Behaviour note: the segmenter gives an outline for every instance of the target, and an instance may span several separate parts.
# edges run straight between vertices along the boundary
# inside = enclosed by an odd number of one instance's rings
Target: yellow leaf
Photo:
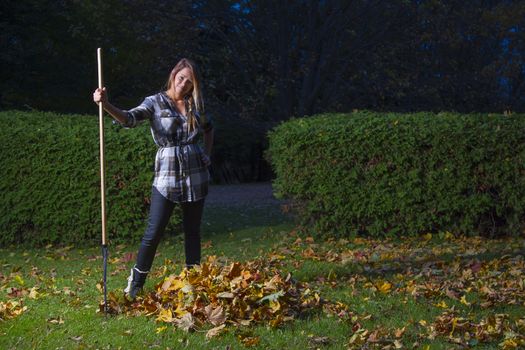
[[[507,339],[505,340],[499,344],[500,347],[505,350],[516,349],[518,348],[518,343],[513,339]]]
[[[165,331],[167,328],[167,326],[164,326],[156,328],[156,334],[158,334]]]
[[[179,317],[183,316],[189,312],[180,304],[177,304],[177,308],[175,310],[175,314]]]
[[[169,323],[173,321],[173,317],[171,309],[161,309],[157,318],[156,317],[156,321],[166,322]]]
[[[114,257],[116,258],[109,259],[109,263],[112,264],[114,264],[120,262],[120,258],[118,257]]]
[[[438,307],[446,309],[447,307],[448,309],[448,306],[445,301],[440,301],[439,303],[435,304],[434,305]]]
[[[468,306],[469,306],[472,304],[466,300],[466,295],[464,295],[460,298],[460,302],[465,305]]]
[[[33,299],[37,299],[39,295],[38,291],[36,290],[39,288],[35,287],[33,287],[30,289],[29,298]]]
[[[165,279],[161,287],[162,292],[163,291],[175,291],[180,289],[184,287],[185,283],[183,280],[179,279],[176,276],[172,275],[168,276],[170,277],[165,278]]]
[[[281,306],[278,300],[270,300],[269,305],[273,312],[275,312],[281,309]]]
[[[452,336],[457,324],[458,318],[454,317],[452,320],[452,328],[449,335],[451,338]]]
[[[15,280],[18,284],[23,285],[25,284],[25,282],[20,275],[15,275],[14,280],[15,278]]]
[[[392,284],[387,281],[386,281],[379,285],[378,290],[382,293],[386,294],[389,293],[392,287]]]

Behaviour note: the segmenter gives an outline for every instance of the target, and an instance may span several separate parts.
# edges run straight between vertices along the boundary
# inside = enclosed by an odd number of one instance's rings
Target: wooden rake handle
[[[106,247],[106,218],[105,177],[105,170],[104,147],[104,124],[103,115],[104,111],[102,102],[99,102],[99,124],[100,146],[100,166],[101,188],[101,202],[102,224],[102,245]],[[103,87],[102,60],[102,49],[98,47],[97,51],[98,69],[98,85],[101,90]]]

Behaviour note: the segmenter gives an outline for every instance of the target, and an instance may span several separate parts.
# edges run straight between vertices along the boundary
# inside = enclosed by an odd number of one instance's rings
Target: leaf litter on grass
[[[151,293],[144,294],[132,302],[126,299],[120,291],[109,294],[110,312],[131,315],[152,315],[162,326],[157,329],[160,334],[168,326],[189,330],[204,330],[209,338],[222,334],[232,326],[236,327],[235,336],[247,346],[256,345],[259,340],[253,333],[241,331],[236,326],[262,324],[276,327],[298,318],[304,313],[319,308],[327,314],[347,323],[351,330],[346,345],[350,348],[366,347],[390,349],[404,347],[421,348],[436,341],[447,342],[458,348],[474,347],[478,344],[491,343],[503,349],[516,349],[525,347],[525,283],[525,244],[522,238],[502,239],[486,239],[478,237],[456,237],[449,233],[400,240],[384,239],[331,239],[319,242],[310,237],[300,237],[292,231],[259,260],[244,262],[222,262],[213,256],[197,269],[183,271],[178,275],[172,273],[177,266],[167,259],[158,276],[163,277]],[[10,272],[0,272],[0,289],[6,301],[0,299],[0,318],[6,321],[25,312],[24,298],[37,299],[58,295],[78,299],[71,287],[55,288],[53,268],[45,279],[38,267],[34,267],[26,275],[17,267],[12,267]],[[343,288],[355,301],[391,298],[403,307],[409,299],[434,311],[420,318],[407,320],[391,329],[383,324],[385,318],[370,311],[357,314],[351,310],[358,306],[336,300],[331,303],[322,297],[324,290]],[[132,253],[123,251],[120,257],[109,262],[123,270],[133,258]],[[87,279],[76,281],[80,286],[88,282],[94,269],[87,267],[82,270],[81,277]],[[284,272],[287,268],[306,275],[298,283]],[[48,258],[67,261],[69,249],[63,249],[59,254],[47,255]],[[318,334],[309,341],[312,345],[322,345],[331,341]],[[306,267],[309,263],[321,268],[310,270]]]
[[[523,312],[516,311],[514,315],[499,312],[486,315],[492,309],[509,307],[513,310],[525,310],[525,242],[522,238],[488,239],[480,237],[456,237],[449,232],[435,235],[429,233],[420,237],[397,240],[387,239],[356,238],[352,240],[332,238],[320,243],[315,243],[313,237],[302,238],[292,232],[288,241],[268,253],[269,260],[278,255],[280,264],[300,268],[308,261],[312,264],[330,266],[330,271],[316,276],[305,276],[312,279],[311,285],[330,289],[343,288],[349,290],[349,295],[361,297],[363,301],[388,298],[401,299],[405,303],[409,297],[417,303],[434,306],[440,314],[432,320],[409,320],[410,328],[417,331],[418,340],[433,342],[438,337],[460,347],[469,347],[479,343],[499,342],[500,348],[511,349],[525,347],[525,317]],[[349,348],[375,345],[379,348],[397,348],[402,344],[395,330],[386,330],[378,324],[375,329],[366,329],[358,322],[363,316],[351,314],[353,333],[348,342]],[[417,341],[412,346],[417,349],[421,342]]]
[[[349,349],[365,346],[372,348],[393,349],[405,347],[419,348],[423,344],[440,339],[459,347],[470,347],[480,343],[495,343],[504,349],[515,349],[525,346],[525,317],[500,313],[486,314],[493,308],[506,306],[525,307],[525,263],[523,254],[524,240],[489,240],[478,237],[455,237],[448,232],[440,236],[425,235],[421,237],[396,241],[389,239],[329,239],[324,242],[316,242],[313,237],[300,238],[292,231],[288,238],[278,243],[266,254],[266,258],[244,263],[234,262],[221,265],[216,257],[210,257],[207,262],[193,270],[184,270],[178,275],[169,275],[156,285],[155,291],[140,297],[134,302],[129,301],[120,293],[110,293],[110,312],[132,315],[155,315],[158,322],[168,323],[187,331],[209,327],[207,337],[215,337],[228,329],[227,325],[238,326],[264,323],[274,327],[295,319],[308,310],[322,309],[326,315],[347,323],[352,332],[347,341]],[[339,301],[329,301],[320,297],[322,287],[348,289],[353,296],[362,296],[363,300],[396,296],[406,303],[407,298],[439,310],[436,317],[425,320],[412,319],[394,330],[376,323],[371,329],[364,326],[367,320],[381,320],[381,316],[367,313],[358,314],[351,310],[352,306]],[[312,281],[300,283],[282,272],[287,265],[299,270],[308,259],[317,264],[339,267],[315,277]],[[257,337],[245,336],[244,345],[257,344]],[[173,267],[165,267],[164,271],[174,271]]]

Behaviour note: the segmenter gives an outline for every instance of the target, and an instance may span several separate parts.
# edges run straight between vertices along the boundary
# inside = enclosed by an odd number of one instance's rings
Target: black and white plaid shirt
[[[155,163],[155,176],[153,184],[159,192],[172,202],[190,202],[199,200],[207,195],[210,177],[210,173],[202,159],[203,151],[198,142],[199,135],[214,128],[210,119],[197,114],[197,128],[188,133],[186,117],[179,113],[164,91],[154,95],[146,97],[140,105],[127,111],[128,121],[121,125],[126,128],[133,128],[143,121],[149,120],[152,137],[158,148]]]

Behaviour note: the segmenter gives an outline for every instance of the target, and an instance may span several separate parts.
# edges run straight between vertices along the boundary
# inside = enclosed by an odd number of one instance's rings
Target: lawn
[[[0,250],[0,349],[157,349],[282,349],[345,349],[349,348],[408,349],[511,349],[525,347],[525,242],[523,238],[490,240],[478,238],[456,238],[450,232],[403,240],[358,238],[323,240],[297,230],[290,217],[274,207],[232,207],[228,208],[206,207],[202,227],[203,258],[215,256],[225,264],[262,259],[285,275],[289,273],[321,298],[317,308],[275,327],[263,322],[250,326],[227,325],[218,336],[206,337],[210,325],[188,332],[178,329],[175,324],[157,321],[155,315],[130,316],[124,313],[105,317],[98,309],[101,299],[102,262],[99,242],[93,242],[92,248],[71,246],[35,248],[7,247]],[[153,270],[145,287],[146,293],[154,293],[155,286],[171,274],[180,274],[183,263],[183,248],[180,233],[167,235],[159,247]],[[118,294],[125,285],[138,245],[109,245],[108,290]]]

